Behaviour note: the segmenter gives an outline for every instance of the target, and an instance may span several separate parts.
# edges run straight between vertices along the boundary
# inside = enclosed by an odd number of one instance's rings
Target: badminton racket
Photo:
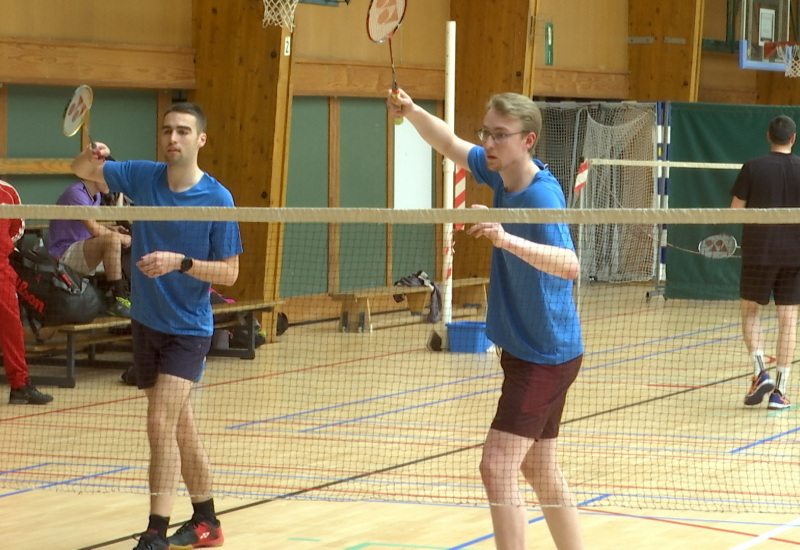
[[[407,4],[406,0],[371,0],[367,17],[367,30],[369,38],[376,43],[388,42],[391,64],[393,97],[396,97],[398,88],[396,78],[396,73],[392,45],[392,38],[401,24],[404,18]],[[397,125],[402,124],[404,118],[395,118],[393,122]]]
[[[66,106],[62,118],[62,131],[66,137],[70,137],[76,134],[81,128],[86,120],[93,103],[93,91],[91,87],[87,85],[80,85],[74,92]],[[89,138],[92,149],[97,148],[90,135]]]
[[[715,259],[724,259],[734,257],[737,250],[741,248],[738,244],[734,236],[724,233],[718,233],[707,237],[701,240],[698,244],[698,252],[706,258]]]

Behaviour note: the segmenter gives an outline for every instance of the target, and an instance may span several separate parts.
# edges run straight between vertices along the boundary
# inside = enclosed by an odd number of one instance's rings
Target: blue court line
[[[70,485],[83,480],[90,479],[129,470],[129,467],[121,467],[104,472],[83,476],[62,481],[49,483],[38,486],[11,492],[9,493],[0,493],[0,498],[8,497],[33,491],[33,490],[46,489],[63,485]]]
[[[734,454],[765,443],[778,439],[790,434],[800,431],[800,426],[791,430],[777,434],[772,436],[749,444],[729,451],[727,452],[731,454]]]
[[[236,429],[249,426],[293,418],[337,409],[371,402],[399,396],[422,392],[460,384],[476,380],[500,376],[502,372],[494,372],[487,374],[423,387],[410,390],[405,390],[398,392],[338,404],[269,418],[230,426],[225,429]]]
[[[403,544],[381,543],[362,543],[355,546],[348,547],[344,550],[362,550],[366,548],[375,547],[396,548],[420,550],[448,550],[443,547],[427,546]]]
[[[399,392],[313,409],[230,426],[224,429],[236,429],[324,412],[390,398],[405,395],[461,384],[477,380],[501,376],[503,372],[497,371],[486,374]],[[689,332],[673,336],[658,338],[623,346],[590,353],[585,356],[600,355],[617,351],[652,345],[659,342],[674,341],[689,337],[706,334],[739,326],[739,322],[712,328]],[[736,335],[663,351],[588,367],[582,367],[581,372],[599,369],[657,356],[700,347],[741,338],[740,334]],[[342,424],[357,422],[373,416],[368,416],[302,430],[298,433],[306,433]],[[501,388],[495,388],[461,396],[463,398],[491,392],[497,392]],[[432,402],[418,407],[439,404],[443,402]],[[413,408],[403,408],[393,412],[406,411]],[[393,414],[389,411],[381,415]],[[447,400],[454,400],[460,397],[454,397]]]
[[[473,546],[473,545],[490,539],[494,537],[494,533],[492,533],[452,547],[446,550],[459,550]],[[579,507],[586,506],[610,497],[610,494],[603,494],[594,498],[581,502],[576,505]],[[540,515],[534,518],[533,518],[528,521],[528,525],[544,520],[544,515]]]
[[[392,415],[402,412],[439,405],[448,402],[455,401],[488,393],[496,393],[500,388],[490,389],[433,401],[426,402],[416,405],[391,410],[332,423],[325,424],[312,428],[301,430],[297,433],[307,433],[325,429],[336,426],[360,422],[370,419],[378,418],[383,416]]]

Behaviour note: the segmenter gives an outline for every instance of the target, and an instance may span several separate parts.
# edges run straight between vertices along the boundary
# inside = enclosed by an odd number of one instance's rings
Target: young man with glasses
[[[579,550],[584,547],[575,500],[557,462],[556,444],[566,393],[577,376],[583,355],[581,330],[572,294],[572,280],[578,276],[579,265],[567,224],[503,224],[486,222],[474,224],[467,232],[477,238],[484,235],[493,245],[486,335],[503,350],[501,358],[504,380],[498,407],[484,445],[480,471],[490,505],[497,549],[502,550],[526,550],[527,526],[525,503],[517,482],[520,470],[535,491],[552,537],[558,550]],[[416,105],[402,89],[389,94],[386,105],[392,117],[405,117],[434,149],[472,172],[478,182],[489,185],[494,192],[493,208],[566,208],[566,200],[559,182],[539,160],[533,159],[533,148],[541,131],[541,113],[533,101],[521,95],[508,93],[495,95],[489,100],[482,127],[477,133],[483,145],[475,145],[456,136],[447,124]]]

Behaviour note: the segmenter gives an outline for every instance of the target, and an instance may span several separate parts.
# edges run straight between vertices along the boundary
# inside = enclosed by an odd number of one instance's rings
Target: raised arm
[[[432,115],[414,103],[410,96],[401,90],[389,93],[387,100],[387,107],[391,115],[396,118],[404,117],[413,125],[421,137],[433,148],[459,166],[468,169],[468,155],[474,144],[457,137],[450,127],[441,119]]]
[[[85,180],[89,179],[97,183],[100,191],[107,194],[109,190],[104,178],[103,171],[103,167],[105,160],[110,154],[110,150],[105,144],[97,142],[94,149],[90,146],[81,151],[73,160],[71,164],[71,169],[80,179]]]

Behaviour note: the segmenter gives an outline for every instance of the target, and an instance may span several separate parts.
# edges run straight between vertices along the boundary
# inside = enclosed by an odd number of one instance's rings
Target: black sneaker
[[[168,543],[155,532],[151,531],[147,531],[139,537],[138,545],[132,550],[169,550],[170,548]]]
[[[131,317],[130,308],[131,310],[131,303],[128,299],[121,297],[114,297],[112,302],[108,309],[108,314],[112,316],[124,317],[129,318]]]
[[[35,404],[39,405],[48,403],[54,400],[52,396],[39,392],[30,382],[29,384],[20,388],[10,390],[9,403],[12,404]]]

